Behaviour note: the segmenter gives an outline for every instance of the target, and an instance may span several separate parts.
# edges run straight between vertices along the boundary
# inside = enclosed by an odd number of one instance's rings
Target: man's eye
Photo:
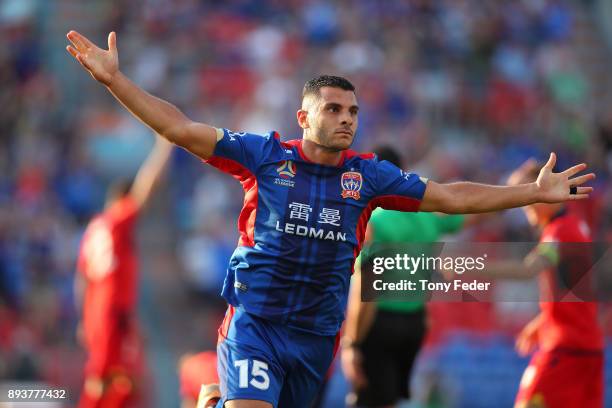
[[[330,107],[329,110],[331,112],[339,112],[339,108],[335,107]]]

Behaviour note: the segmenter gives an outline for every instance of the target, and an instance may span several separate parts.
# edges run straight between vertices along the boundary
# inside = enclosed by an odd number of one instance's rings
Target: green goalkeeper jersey
[[[462,228],[466,218],[462,215],[447,215],[425,212],[404,212],[379,209],[373,212],[369,222],[372,228],[371,244],[431,243],[439,240],[442,235],[459,232]],[[424,300],[404,302],[379,300],[377,304],[378,309],[399,312],[412,312],[424,308]],[[419,276],[419,271],[416,272],[413,277]]]

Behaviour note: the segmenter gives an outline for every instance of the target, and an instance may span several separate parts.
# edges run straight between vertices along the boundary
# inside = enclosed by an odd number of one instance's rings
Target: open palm
[[[72,45],[68,45],[66,49],[96,80],[109,87],[114,76],[118,71],[119,66],[115,32],[111,32],[108,37],[108,50],[104,50],[98,47],[84,36],[75,31],[71,31],[66,35]]]
[[[593,191],[593,187],[578,187],[586,182],[595,178],[595,174],[591,173],[572,178],[570,178],[588,167],[584,163],[576,165],[559,173],[553,173],[553,168],[556,162],[556,155],[552,152],[549,159],[540,172],[536,182],[539,189],[540,197],[540,202],[553,203],[589,198],[589,193]],[[570,194],[570,188],[576,187],[575,194]]]

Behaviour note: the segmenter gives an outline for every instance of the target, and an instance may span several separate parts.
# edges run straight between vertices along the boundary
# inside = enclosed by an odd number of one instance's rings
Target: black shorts
[[[363,367],[368,383],[367,387],[356,391],[356,407],[375,407],[394,404],[401,399],[406,399],[410,398],[409,384],[412,368],[416,357],[421,347],[426,332],[425,317],[424,309],[418,311],[407,313],[383,311],[378,311],[369,333],[359,347],[363,356]]]

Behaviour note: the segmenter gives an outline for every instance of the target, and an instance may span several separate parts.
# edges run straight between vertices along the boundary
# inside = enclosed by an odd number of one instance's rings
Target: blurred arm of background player
[[[348,381],[357,389],[367,386],[367,379],[363,371],[362,364],[362,355],[360,349],[354,346],[359,344],[364,340],[372,325],[377,310],[375,302],[361,302],[361,269],[360,262],[355,262],[354,273],[351,281],[344,332],[341,344],[341,361],[343,371]],[[368,225],[368,229],[372,228]]]
[[[593,191],[593,187],[577,187],[595,178],[595,174],[591,173],[575,177],[578,173],[586,169],[586,164],[582,163],[558,173],[552,172],[556,162],[556,153],[551,153],[548,161],[541,169],[537,178],[534,182],[505,186],[490,185],[468,182],[459,182],[447,184],[440,184],[429,180],[419,208],[420,211],[442,212],[449,214],[469,214],[496,211],[528,205],[535,203],[559,203],[571,200],[585,199],[589,197],[589,193]],[[571,187],[576,187],[575,194],[570,193]]]
[[[151,196],[156,189],[168,164],[173,145],[156,134],[156,140],[153,148],[139,169],[130,188],[129,195],[134,202],[138,213],[149,201]],[[74,293],[76,306],[76,311],[81,311],[83,306],[83,299],[87,283],[84,278],[83,271],[77,271],[75,281]],[[77,339],[81,342],[83,333],[80,323],[77,328]]]
[[[542,316],[543,315],[539,314],[529,322],[525,326],[516,337],[515,347],[518,353],[523,357],[528,355],[534,351],[539,343],[539,331],[542,321]]]
[[[156,189],[168,164],[170,156],[172,151],[173,145],[156,134],[156,139],[155,144],[144,163],[141,166],[135,178],[129,194],[136,204],[139,211],[147,204],[152,194]]]
[[[361,256],[356,261],[350,288],[345,325],[341,345],[341,360],[343,372],[356,390],[368,385],[367,378],[363,370],[363,356],[358,346],[364,341],[369,332],[376,317],[377,311],[376,302],[361,302]],[[486,214],[472,214],[464,217],[462,225],[464,229],[482,222],[492,215]],[[374,234],[374,226],[369,222],[366,232],[366,243],[372,242]],[[444,233],[458,233],[454,228],[447,226]],[[440,213],[438,216],[443,218],[451,216]]]
[[[551,260],[549,251],[553,248],[548,243],[542,243],[535,248],[522,260],[517,260],[497,261],[487,265],[487,269],[483,272],[483,276],[492,278],[529,279],[534,278],[544,271],[555,266]],[[531,158],[525,162],[518,168],[511,173],[506,183],[509,186],[515,186],[520,185],[527,179],[527,175],[535,172],[537,168],[537,162]]]
[[[546,242],[537,247],[522,260],[518,260],[500,261],[492,263],[488,263],[482,274],[483,277],[498,279],[531,279],[548,269],[555,266],[547,257],[541,253],[542,248],[546,248]],[[539,328],[542,320],[540,313],[521,330],[517,337],[515,346],[518,353],[522,356],[526,356],[534,351],[539,342],[538,337]],[[450,275],[455,275],[452,271]]]
[[[136,117],[164,138],[203,159],[208,159],[213,153],[217,140],[222,137],[221,131],[208,125],[192,121],[173,105],[148,93],[129,80],[119,69],[118,51],[116,44],[116,34],[112,31],[108,37],[108,50],[104,50],[98,47],[85,37],[75,31],[71,31],[66,35],[72,44],[67,46],[68,52],[99,82],[106,86],[116,99]]]
[[[493,263],[488,263],[486,268],[483,272],[483,277],[502,279],[506,278],[515,279],[533,279],[541,273],[548,269],[555,267],[554,256],[549,252],[555,250],[547,243],[541,243],[529,253],[526,257],[521,260],[515,260],[497,261]],[[538,335],[542,320],[541,314],[539,314],[529,322],[525,326],[517,336],[515,346],[518,353],[522,356],[526,356],[535,350],[539,342]],[[524,163],[511,174],[508,179],[506,185],[511,186],[519,185],[527,178],[528,174],[534,173],[537,168],[537,164],[535,160],[531,159]]]

